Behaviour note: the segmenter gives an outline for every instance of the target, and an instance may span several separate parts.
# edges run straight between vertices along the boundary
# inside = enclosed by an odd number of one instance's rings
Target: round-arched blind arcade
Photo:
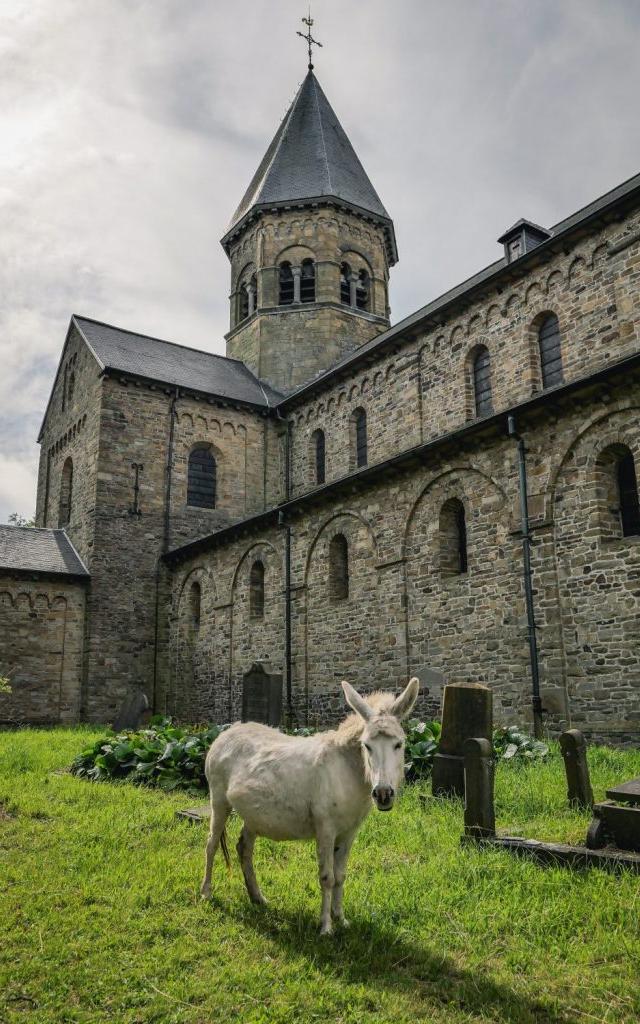
[[[217,470],[215,457],[208,447],[197,447],[189,455],[188,472],[187,505],[202,508],[216,508],[216,486]]]
[[[560,332],[558,319],[554,314],[550,314],[543,321],[539,329],[538,338],[543,390],[563,383],[563,373]]]

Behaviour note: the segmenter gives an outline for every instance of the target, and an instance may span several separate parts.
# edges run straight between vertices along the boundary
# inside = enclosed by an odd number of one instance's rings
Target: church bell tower
[[[263,158],[221,242],[231,262],[230,330],[226,337],[228,356],[244,361],[257,375],[285,394],[310,381],[389,326],[388,270],[398,260],[393,224],[309,65],[308,73]]]

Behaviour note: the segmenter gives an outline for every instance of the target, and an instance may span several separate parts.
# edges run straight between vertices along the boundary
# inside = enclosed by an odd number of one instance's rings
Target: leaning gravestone
[[[470,738],[492,740],[492,692],[490,688],[481,684],[465,683],[456,683],[445,686],[443,698],[442,729],[438,752],[434,758],[432,777],[432,791],[434,796],[455,796],[464,797],[464,765],[465,743]]]
[[[262,663],[255,663],[243,677],[242,708],[242,721],[255,721],[278,728],[281,722],[282,712],[282,686],[283,678],[281,674],[268,671]]]
[[[127,730],[137,730],[142,724],[146,724],[150,716],[150,707],[148,699],[145,693],[139,689],[135,689],[124,701],[118,714],[113,724],[113,731],[117,733]]]

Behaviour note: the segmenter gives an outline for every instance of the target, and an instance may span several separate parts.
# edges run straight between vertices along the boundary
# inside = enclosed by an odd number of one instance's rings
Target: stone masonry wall
[[[80,711],[85,584],[60,577],[28,577],[1,571],[0,576],[0,676],[9,677],[12,690],[11,694],[0,694],[0,723],[32,724],[72,723],[78,720]]]
[[[335,721],[344,711],[339,682],[344,677],[362,689],[404,685],[409,677],[435,668],[449,681],[482,681],[494,688],[496,721],[530,724],[530,679],[519,526],[515,443],[498,432],[430,453],[419,467],[401,470],[366,487],[325,499],[293,517],[293,688],[298,723]],[[572,724],[595,736],[625,743],[637,737],[640,717],[640,681],[636,642],[640,631],[640,538],[622,538],[616,516],[611,516],[602,475],[606,450],[625,444],[640,464],[640,435],[637,424],[640,383],[629,379],[599,393],[568,399],[550,413],[543,409],[519,418],[526,439],[531,490],[534,584],[543,698],[548,726],[554,731]],[[279,583],[273,587],[274,616],[269,648],[263,652],[255,626],[241,615],[233,581],[254,545],[268,544],[283,551],[284,531],[272,529],[212,550],[175,568],[169,690],[178,692],[185,653],[178,630],[180,596],[190,573],[199,573],[215,584],[215,612],[202,620],[198,642],[202,655],[191,659],[189,707],[197,706],[198,717],[237,718],[241,675],[260,652],[277,671],[283,671],[284,597]],[[454,497],[465,506],[469,571],[456,575],[442,552],[449,539],[440,534],[440,511]],[[349,598],[344,601],[331,600],[329,543],[338,532],[346,538],[349,551]],[[436,713],[442,696],[439,687],[420,698],[421,713]]]
[[[89,567],[92,577],[89,601],[87,667],[88,688],[85,712],[90,719],[111,720],[132,683],[141,686],[152,699],[156,683],[156,643],[161,625],[156,603],[162,599],[163,577],[158,564],[163,551],[263,510],[266,498],[265,472],[277,447],[274,424],[250,409],[232,408],[186,396],[175,398],[172,389],[106,378],[103,386],[94,546]],[[216,508],[211,510],[187,506],[187,459],[194,445],[209,444],[217,462]],[[139,473],[139,514],[132,514],[134,499],[134,461],[143,467]],[[173,422],[169,509],[167,518],[169,448],[172,416]]]
[[[479,345],[487,346],[490,354],[493,407],[495,412],[526,400],[542,390],[536,330],[546,313],[556,313],[560,325],[564,379],[568,383],[640,349],[640,214],[634,213],[621,222],[605,226],[514,283],[497,285],[491,293],[471,302],[464,312],[452,313],[439,328],[398,339],[393,352],[379,355],[373,365],[356,364],[288,403],[287,412],[293,421],[292,478],[294,495],[302,493],[315,485],[310,436],[316,428],[325,431],[327,458],[327,482],[338,478],[353,470],[355,453],[349,425],[353,409],[362,406],[367,412],[369,463],[379,462],[401,451],[461,427],[475,419],[470,365]]]

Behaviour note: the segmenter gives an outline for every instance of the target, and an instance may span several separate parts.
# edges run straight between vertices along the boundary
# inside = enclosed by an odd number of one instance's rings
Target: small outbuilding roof
[[[72,321],[103,369],[108,369],[194,390],[264,408],[272,408],[283,397],[265,382],[261,382],[243,362],[119,328],[74,314]]]
[[[89,578],[89,572],[63,529],[44,529],[4,525],[0,525],[0,572],[7,571],[50,574]]]

